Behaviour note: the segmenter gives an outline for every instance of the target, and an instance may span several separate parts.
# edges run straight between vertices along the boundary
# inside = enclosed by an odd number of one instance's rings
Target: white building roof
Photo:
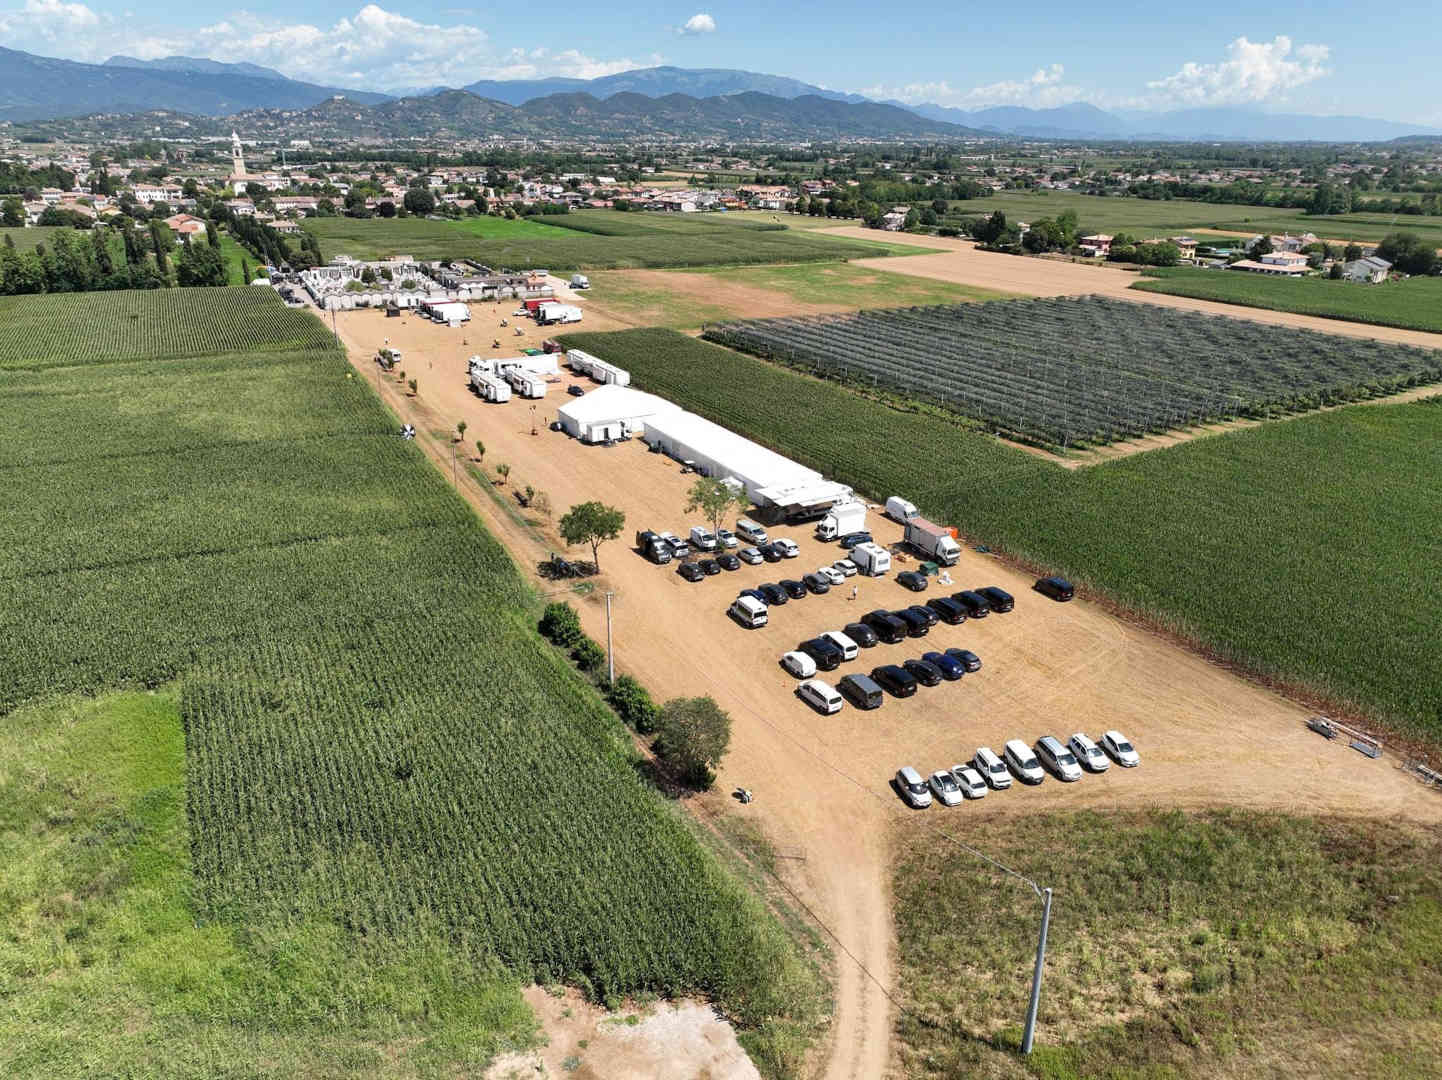
[[[680,411],[678,406],[658,396],[628,387],[609,384],[595,388],[583,396],[569,401],[558,410],[559,415],[580,424],[604,423],[609,421],[630,420],[646,418],[648,429],[651,425],[651,418],[663,413],[674,413]]]

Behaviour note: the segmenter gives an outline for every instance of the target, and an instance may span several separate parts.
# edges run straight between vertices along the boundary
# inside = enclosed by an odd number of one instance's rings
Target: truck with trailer
[[[959,558],[960,548],[951,530],[919,516],[912,516],[905,523],[903,541],[924,557],[946,566],[954,565]]]
[[[583,274],[577,273],[572,275],[570,282],[570,287],[574,289],[583,290],[589,289],[590,285],[588,277]]]
[[[891,557],[889,552],[874,542],[866,542],[856,545],[849,554],[849,558],[857,565],[860,574],[874,577],[883,576],[891,570]]]
[[[865,527],[867,507],[864,502],[857,500],[835,504],[816,526],[815,535],[818,540],[831,541],[849,533],[863,531]]]

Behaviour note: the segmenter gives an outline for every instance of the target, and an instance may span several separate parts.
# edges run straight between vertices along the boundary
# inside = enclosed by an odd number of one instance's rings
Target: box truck
[[[873,542],[865,542],[854,547],[849,554],[849,558],[858,568],[860,574],[868,576],[882,576],[891,570],[891,556],[884,548]]]
[[[865,503],[860,501],[851,501],[834,505],[818,524],[815,531],[816,538],[825,541],[831,541],[849,533],[864,531],[867,508]]]
[[[568,323],[579,323],[582,319],[582,312],[580,307],[552,302],[547,302],[541,304],[536,310],[536,317],[539,324],[546,325]]]
[[[960,554],[960,548],[950,529],[936,524],[918,516],[914,516],[905,522],[904,541],[921,555],[942,565],[949,566],[956,564]]]
[[[918,512],[917,507],[909,501],[897,496],[892,496],[887,499],[885,506],[885,515],[895,521],[904,524],[911,518],[917,516]]]
[[[589,289],[590,285],[589,281],[586,275],[577,273],[572,275],[570,282],[571,288],[583,290]]]

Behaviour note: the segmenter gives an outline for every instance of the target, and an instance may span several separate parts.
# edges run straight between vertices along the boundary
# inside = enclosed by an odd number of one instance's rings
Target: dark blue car
[[[959,659],[942,652],[928,652],[923,655],[922,659],[935,666],[948,681],[953,681],[961,679],[965,673],[965,668]]]

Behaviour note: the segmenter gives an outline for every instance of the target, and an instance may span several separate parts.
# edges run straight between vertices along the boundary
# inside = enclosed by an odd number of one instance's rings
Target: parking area
[[[845,946],[882,985],[891,981],[890,827],[898,816],[917,826],[944,822],[985,848],[984,824],[997,816],[1057,808],[1232,805],[1440,820],[1442,805],[1387,759],[1372,762],[1305,729],[1306,710],[1080,598],[1060,604],[1031,591],[1032,580],[965,542],[951,574],[955,589],[997,584],[1016,598],[1014,612],[932,629],[925,638],[873,648],[844,671],[904,660],[939,646],[971,649],[982,659],[982,670],[866,712],[849,706],[823,716],[795,696],[797,680],[779,666],[782,652],[877,608],[895,608],[938,593],[911,594],[894,579],[858,579],[858,598],[846,586],[771,608],[767,628],[744,630],[726,612],[740,589],[799,575],[842,557],[839,544],[816,541],[809,526],[770,530],[797,543],[798,557],[686,582],[672,566],[655,566],[631,546],[639,529],[687,534],[702,518],[683,512],[693,476],[635,439],[612,446],[586,446],[547,427],[567,398],[561,385],[538,402],[483,403],[467,386],[465,333],[414,320],[386,320],[379,311],[342,314],[337,326],[359,371],[374,374],[373,355],[388,335],[423,381],[416,399],[382,379],[382,393],[424,432],[443,433],[465,419],[467,441],[484,440],[488,470],[501,461],[512,466],[506,485],[492,490],[503,501],[524,484],[547,493],[556,518],[575,503],[597,498],[627,514],[621,538],[602,547],[597,591],[578,605],[587,633],[605,643],[604,590],[612,590],[616,668],[640,679],[658,699],[709,694],[734,718],[732,742],[715,791],[690,803],[700,818],[736,811],[754,819],[784,858],[779,872]],[[1133,739],[1142,767],[1009,789],[952,808],[906,809],[892,787],[897,768],[912,764],[922,775],[966,761],[978,747],[1083,731],[1095,738],[1114,727]],[[874,982],[847,963],[837,967],[835,1031],[855,1049],[838,1048],[834,1060],[854,1062],[852,1076],[883,1074],[890,1007]],[[464,486],[463,492],[526,571],[563,546],[542,520],[540,541],[490,496]],[[872,511],[866,525],[884,547],[900,541],[901,527]],[[737,786],[754,791],[756,801],[740,809],[729,798]],[[450,455],[444,442],[428,447],[439,463]],[[532,436],[532,403],[540,421]],[[542,592],[556,586],[534,577]]]

